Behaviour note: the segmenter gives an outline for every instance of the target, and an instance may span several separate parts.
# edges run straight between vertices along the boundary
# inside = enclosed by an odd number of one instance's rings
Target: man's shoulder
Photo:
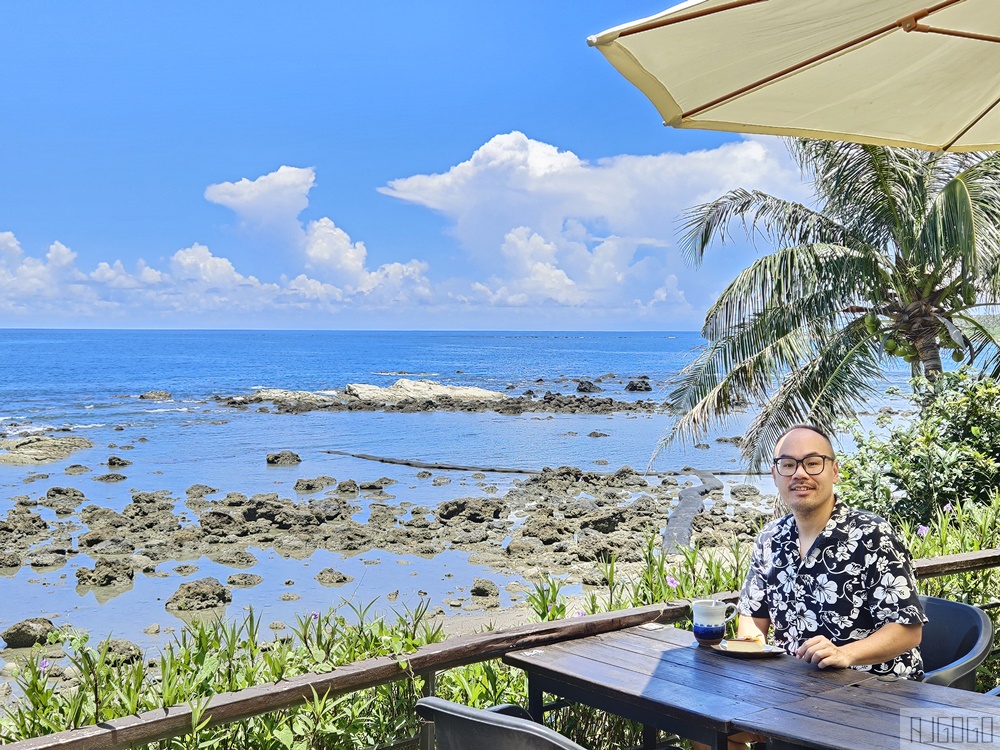
[[[841,530],[848,531],[856,529],[868,534],[877,534],[898,536],[898,532],[883,516],[868,510],[844,506],[840,510],[840,514],[837,525]]]
[[[838,502],[841,507],[841,520],[852,525],[884,525],[889,526],[888,521],[883,517],[871,511],[844,505]]]

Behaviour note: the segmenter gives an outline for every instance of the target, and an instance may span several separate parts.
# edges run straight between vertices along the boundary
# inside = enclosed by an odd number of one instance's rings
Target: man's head
[[[797,517],[802,514],[810,515],[817,512],[832,512],[834,501],[834,484],[839,480],[839,467],[835,459],[832,442],[825,432],[811,425],[798,425],[789,429],[778,439],[774,453],[775,462],[772,466],[772,475],[781,498]]]

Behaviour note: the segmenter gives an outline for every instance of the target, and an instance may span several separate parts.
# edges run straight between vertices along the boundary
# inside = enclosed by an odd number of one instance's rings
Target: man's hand
[[[819,668],[846,668],[852,666],[853,662],[849,655],[841,648],[835,645],[825,636],[814,636],[803,643],[795,652],[797,657],[805,660],[810,663],[816,664]]]

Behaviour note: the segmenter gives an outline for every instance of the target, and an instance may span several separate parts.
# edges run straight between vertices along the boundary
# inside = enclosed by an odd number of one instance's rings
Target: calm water
[[[213,398],[269,387],[312,391],[343,388],[348,383],[392,384],[398,377],[425,378],[449,385],[476,386],[519,394],[525,390],[575,392],[574,378],[603,378],[604,394],[625,400],[650,396],[662,401],[665,381],[692,358],[702,339],[695,333],[575,333],[136,331],[0,331],[0,432],[10,436],[61,430],[90,439],[96,446],[57,463],[31,468],[0,465],[0,514],[6,514],[17,495],[42,496],[51,486],[72,486],[83,491],[90,503],[119,509],[129,502],[131,490],[168,490],[183,503],[185,490],[196,482],[248,495],[273,491],[292,498],[296,478],[325,475],[362,481],[388,476],[400,482],[389,490],[397,499],[423,505],[482,492],[468,472],[454,472],[451,484],[441,488],[416,479],[416,470],[327,454],[331,450],[462,465],[537,468],[570,464],[586,469],[613,470],[623,465],[664,470],[686,467],[737,469],[737,449],[709,440],[709,450],[673,447],[651,459],[668,423],[666,415],[503,415],[438,412],[415,414],[367,412],[286,415],[223,408]],[[295,614],[325,609],[347,597],[368,601],[398,587],[398,605],[415,606],[417,589],[428,591],[434,606],[461,594],[477,574],[503,583],[509,579],[472,565],[461,552],[444,552],[431,561],[373,551],[348,559],[322,550],[306,560],[284,559],[270,551],[253,550],[266,583],[251,589],[235,589],[231,615],[251,605],[268,621],[294,622]],[[169,577],[137,576],[132,590],[102,603],[92,591],[76,590],[74,569],[93,562],[79,553],[63,569],[42,573],[26,568],[5,580],[0,629],[27,616],[50,615],[103,634],[109,630],[148,646],[158,640],[141,632],[148,624],[181,625],[162,605],[182,581],[210,575],[224,581],[234,570],[201,558],[198,572],[185,578],[173,572],[173,562],[159,566]],[[131,461],[125,482],[109,485],[92,480],[113,453]],[[339,589],[324,589],[313,580],[317,571],[330,565],[355,577],[355,582]],[[304,461],[292,469],[265,466],[265,454],[287,449],[297,452]],[[622,390],[629,378],[648,374],[654,393],[631,395]],[[168,390],[174,398],[166,403],[139,399],[148,390]],[[79,462],[94,470],[90,475],[66,476],[65,467]],[[739,435],[743,428],[738,419],[720,434]],[[490,476],[504,491],[513,476]],[[290,591],[302,598],[286,603],[278,597]],[[596,429],[609,437],[588,438]]]

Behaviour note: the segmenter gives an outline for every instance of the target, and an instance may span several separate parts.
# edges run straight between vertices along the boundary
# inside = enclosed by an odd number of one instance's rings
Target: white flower
[[[884,600],[888,604],[894,604],[902,600],[908,599],[911,594],[906,577],[901,575],[895,577],[890,573],[886,573],[882,578],[879,585],[874,592],[874,596],[878,599]]]

